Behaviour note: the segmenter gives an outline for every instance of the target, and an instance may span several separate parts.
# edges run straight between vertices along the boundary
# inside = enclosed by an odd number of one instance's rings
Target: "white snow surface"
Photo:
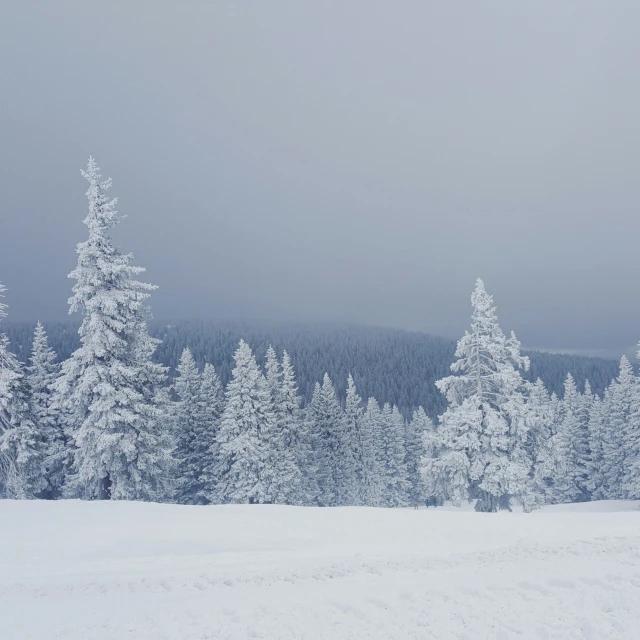
[[[534,513],[483,514],[455,509],[304,508],[262,505],[186,506],[126,502],[14,501],[0,501],[0,637],[4,640],[98,640],[112,638],[187,640],[263,638],[272,639],[497,639],[640,639],[640,502],[616,501],[549,507]]]

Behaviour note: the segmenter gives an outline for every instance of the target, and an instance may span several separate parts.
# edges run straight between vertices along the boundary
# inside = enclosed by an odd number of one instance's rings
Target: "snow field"
[[[265,638],[272,639],[408,638],[461,639],[631,639],[640,638],[640,502],[618,501],[549,507],[531,514],[513,513],[483,514],[454,509],[303,508],[263,505],[187,506],[124,502],[34,501],[0,501],[0,637],[9,640],[97,640],[119,638],[182,640]]]

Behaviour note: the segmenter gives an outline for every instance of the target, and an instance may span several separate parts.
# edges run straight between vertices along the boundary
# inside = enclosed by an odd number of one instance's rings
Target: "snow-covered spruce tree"
[[[317,470],[318,494],[317,503],[321,506],[334,506],[344,504],[342,500],[347,488],[346,477],[343,466],[345,442],[345,427],[344,418],[331,380],[325,372],[322,385],[316,383],[308,411],[312,432],[312,438]]]
[[[265,377],[270,395],[274,405],[278,405],[280,402],[282,372],[280,364],[278,360],[277,355],[272,345],[269,345],[265,357]]]
[[[303,505],[310,505],[315,503],[319,492],[317,483],[316,472],[315,456],[312,446],[311,430],[309,421],[301,408],[301,399],[298,394],[295,373],[289,354],[285,349],[283,354],[282,365],[281,400],[280,409],[283,422],[282,429],[285,435],[285,445],[295,452],[297,466],[300,471],[300,480],[295,492],[294,504]]]
[[[348,505],[361,505],[361,493],[360,488],[362,480],[361,441],[360,429],[363,410],[361,397],[358,395],[353,376],[348,374],[344,418],[345,437],[344,462],[345,489],[342,503]]]
[[[636,377],[631,396],[630,416],[624,432],[625,465],[622,480],[622,485],[623,495],[629,499],[640,499],[640,384]],[[638,358],[640,358],[640,351],[638,351]]]
[[[29,402],[29,388],[21,366],[14,354],[9,351],[9,339],[3,332],[0,336],[0,497],[19,499],[36,497],[47,488],[47,484],[44,475],[44,459],[47,451],[46,442],[34,423]],[[0,319],[6,316],[6,304],[0,302]],[[6,289],[0,282],[0,298]]]
[[[176,445],[174,456],[176,460],[176,479],[174,489],[174,499],[180,504],[203,504],[202,495],[201,476],[206,465],[210,462],[211,434],[206,432],[209,425],[205,420],[201,397],[201,377],[196,363],[189,348],[184,348],[177,369],[178,374],[175,379],[173,386],[177,400],[174,404],[174,434]]]
[[[561,402],[559,398],[555,392],[552,392],[550,398],[550,404],[552,417],[551,428],[552,435],[555,435],[558,431],[559,426],[561,417]]]
[[[275,499],[271,450],[271,441],[275,426],[275,422],[267,383],[258,366],[249,345],[242,340],[234,355],[235,366],[232,372],[232,377],[226,389],[226,403],[217,437],[218,458],[215,473],[218,480],[214,492],[210,497],[210,502],[231,503],[272,503]]]
[[[632,423],[633,407],[636,403],[635,397],[638,393],[638,383],[630,363],[626,356],[622,356],[620,362],[619,375],[605,392],[604,402],[606,407],[602,434],[602,465],[601,472],[603,477],[604,493],[608,499],[623,499],[627,494],[623,487],[625,471],[627,469],[628,437],[629,427]]]
[[[30,364],[27,368],[27,380],[33,421],[38,432],[45,445],[44,458],[44,475],[46,482],[46,487],[41,494],[43,498],[54,499],[60,497],[64,479],[64,465],[67,455],[67,448],[59,412],[54,408],[52,386],[57,378],[60,369],[55,352],[49,345],[46,332],[42,324],[38,322],[35,328],[30,359]]]
[[[361,503],[367,506],[382,506],[383,490],[381,461],[382,461],[381,443],[383,424],[381,411],[377,399],[370,397],[368,401],[361,420],[360,437],[362,469],[362,475],[360,483]]]
[[[411,420],[407,421],[405,439],[407,474],[409,485],[409,500],[410,504],[418,504],[424,496],[423,484],[420,477],[421,459],[425,453],[424,446],[424,436],[425,432],[431,434],[434,432],[434,426],[432,421],[427,415],[423,408],[420,406],[413,412]]]
[[[201,401],[203,405],[204,411],[208,419],[215,423],[219,422],[224,408],[224,389],[219,376],[214,366],[210,363],[205,363],[201,378]]]
[[[589,489],[589,480],[591,465],[590,439],[589,426],[590,416],[596,397],[592,390],[589,380],[585,378],[584,391],[580,396],[580,400],[578,408],[578,413],[581,427],[580,432],[580,438],[581,448],[584,453],[583,462],[584,460],[584,477],[582,483],[583,496],[585,500],[591,500],[591,493]]]
[[[588,424],[589,450],[589,458],[587,468],[587,489],[590,493],[592,500],[602,500],[607,498],[607,491],[603,472],[604,468],[603,447],[603,431],[606,418],[606,404],[600,397],[595,396],[590,409]]]
[[[269,443],[273,481],[273,492],[274,502],[282,504],[294,504],[298,503],[302,474],[299,466],[300,424],[295,418],[297,414],[295,380],[291,378],[293,371],[289,361],[287,365],[287,373],[286,388],[283,372],[275,351],[272,346],[268,346],[265,365],[266,373],[266,380],[275,421],[272,435]]]
[[[639,423],[635,421],[635,432],[628,454],[628,460],[623,479],[623,487],[624,493],[627,499],[640,500],[640,430]]]
[[[427,506],[440,506],[450,496],[450,477],[444,473],[445,468],[439,464],[443,446],[439,439],[435,425],[419,407],[418,415],[414,414],[414,421],[418,420],[424,423],[425,427],[422,433],[422,455],[419,462],[420,484],[420,496],[425,502]]]
[[[589,456],[588,445],[588,424],[587,415],[584,409],[586,401],[577,389],[573,376],[569,372],[564,387],[564,395],[559,408],[559,420],[557,433],[553,437],[552,445],[556,452],[557,461],[552,486],[548,492],[552,502],[563,503],[582,501],[588,500],[589,496],[587,488]]]
[[[385,507],[400,507],[407,506],[409,483],[407,477],[407,471],[405,463],[405,421],[398,409],[386,403],[382,409],[382,423],[381,440],[382,456],[381,475],[383,488],[382,493],[382,502]]]
[[[528,510],[541,506],[549,500],[549,491],[556,467],[556,460],[554,446],[554,442],[552,438],[555,414],[551,399],[542,380],[538,378],[535,383],[527,383],[526,420],[528,429],[525,447],[528,455],[532,461],[530,494],[525,498],[529,500]]]
[[[201,377],[199,404],[201,408],[206,442],[204,454],[203,467],[199,480],[200,491],[198,495],[198,501],[205,504],[210,501],[210,496],[214,495],[217,482],[216,473],[216,463],[219,458],[218,443],[218,434],[222,413],[224,409],[224,389],[214,366],[206,362]]]
[[[525,503],[530,487],[529,476],[532,464],[525,448],[527,433],[522,379],[518,368],[528,369],[528,359],[520,354],[520,344],[513,333],[507,339],[500,328],[492,298],[485,290],[482,280],[478,279],[471,298],[473,307],[471,332],[467,332],[458,343],[456,354],[457,360],[450,368],[456,374],[440,380],[435,384],[449,401],[449,407],[440,418],[440,425],[436,433],[440,457],[422,471],[427,485],[446,487],[447,497],[457,504],[466,499],[476,499],[476,510],[489,512],[510,508],[511,501],[515,499]]]
[[[172,439],[170,429],[170,410],[168,394],[165,387],[166,369],[151,360],[159,341],[149,336],[147,325],[151,313],[145,302],[156,287],[135,280],[145,269],[132,265],[132,255],[119,252],[108,232],[122,220],[116,209],[117,200],[106,196],[112,180],[102,181],[96,161],[90,157],[87,169],[81,173],[89,183],[87,194],[89,211],[84,221],[89,233],[88,239],[77,246],[78,265],[68,276],[76,280],[70,302],[70,313],[81,312],[82,322],[79,331],[81,346],[63,363],[60,376],[55,384],[56,403],[64,415],[66,434],[73,444],[73,457],[66,487],[67,495],[95,499],[164,500],[170,492]]]

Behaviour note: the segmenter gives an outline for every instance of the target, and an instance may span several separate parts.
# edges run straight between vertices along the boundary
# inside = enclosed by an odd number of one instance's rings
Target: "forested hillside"
[[[224,386],[230,379],[234,353],[242,337],[252,348],[259,362],[263,361],[269,343],[280,353],[285,348],[290,355],[296,371],[300,392],[306,403],[311,399],[314,385],[327,371],[335,384],[340,398],[344,400],[347,376],[352,373],[360,395],[397,405],[407,417],[416,406],[423,406],[429,415],[435,418],[446,409],[446,400],[435,386],[435,381],[449,374],[450,363],[454,361],[455,341],[423,334],[393,329],[361,326],[202,320],[186,320],[170,323],[155,321],[150,323],[150,333],[162,339],[155,356],[158,361],[170,367],[170,375],[174,376],[183,348],[189,347],[201,370],[206,362],[214,364]],[[571,372],[580,390],[588,378],[594,392],[600,395],[618,372],[618,362],[606,359],[540,352],[526,352],[531,362],[530,370],[522,375],[533,382],[540,376],[548,389],[561,397],[567,373]],[[52,346],[61,359],[66,359],[78,345],[77,323],[44,323]],[[4,322],[3,327],[20,362],[28,361],[35,323]]]
[[[264,503],[333,506],[404,507],[422,500],[435,504],[448,500],[457,506],[474,499],[476,511],[494,512],[520,504],[528,512],[543,505],[599,499],[636,499],[640,494],[640,385],[629,360],[622,356],[618,369],[613,361],[534,353],[529,360],[514,332],[504,335],[493,299],[478,277],[471,298],[471,326],[457,342],[414,333],[372,327],[198,321],[148,323],[150,308],[144,304],[156,287],[136,279],[144,270],[116,248],[108,231],[122,221],[116,210],[117,200],[106,197],[112,181],[102,181],[95,159],[90,158],[84,176],[88,182],[87,240],[77,245],[78,264],[69,276],[75,280],[69,311],[82,314],[81,326],[58,324],[50,327],[10,324],[0,340],[0,497],[15,498],[170,501],[186,504]],[[0,301],[0,318],[7,317],[7,305]]]

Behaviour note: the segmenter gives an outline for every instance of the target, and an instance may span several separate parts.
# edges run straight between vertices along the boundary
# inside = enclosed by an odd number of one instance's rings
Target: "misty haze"
[[[635,639],[640,637],[640,297],[635,238],[640,229],[640,4],[633,2],[363,2],[54,1],[34,3],[6,0],[0,9],[0,216],[0,639],[27,640],[246,638],[291,639]]]

